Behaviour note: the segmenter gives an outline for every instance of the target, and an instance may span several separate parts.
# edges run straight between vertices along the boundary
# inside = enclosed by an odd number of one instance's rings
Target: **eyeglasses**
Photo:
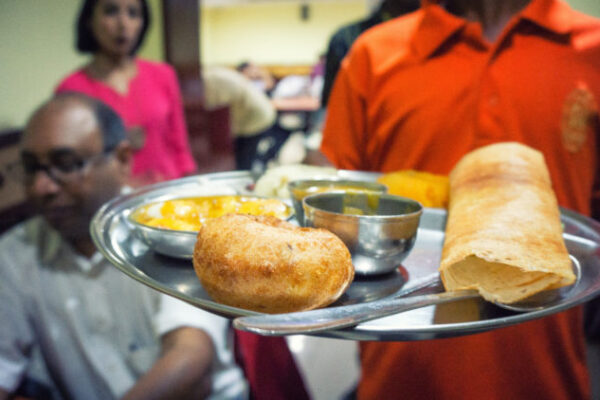
[[[68,183],[80,178],[88,172],[90,166],[104,158],[111,153],[113,149],[107,149],[102,152],[87,158],[82,157],[70,149],[57,149],[48,153],[48,163],[41,163],[36,155],[26,151],[21,152],[21,160],[9,165],[8,168],[8,173],[13,179],[30,184],[33,180],[37,172],[44,171],[51,179],[60,184]]]

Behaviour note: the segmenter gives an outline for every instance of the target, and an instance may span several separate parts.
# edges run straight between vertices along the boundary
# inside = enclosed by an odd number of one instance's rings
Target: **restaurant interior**
[[[287,76],[307,77],[326,49],[328,37],[340,26],[363,17],[372,7],[373,0],[277,1],[170,1],[150,0],[149,4],[154,19],[139,54],[149,60],[166,61],[175,67],[180,80],[191,147],[201,173],[234,170],[232,144],[227,109],[206,110],[202,101],[201,66],[217,65],[233,68],[241,62],[250,61],[268,70],[277,81]],[[3,168],[15,160],[18,135],[31,111],[48,96],[67,73],[85,62],[86,58],[74,50],[74,25],[79,3],[73,0],[61,0],[57,3],[9,0],[0,3],[2,23],[0,27],[3,37],[12,37],[1,45],[2,62],[0,68],[2,74],[0,108],[0,144]],[[2,218],[9,226],[13,219],[20,219],[23,211],[19,206],[23,197],[19,184],[8,179],[2,179],[0,209],[13,217]],[[301,98],[299,102],[281,106],[294,109],[297,104],[303,116],[318,108],[318,99]]]
[[[202,68],[213,65],[233,68],[243,61],[250,61],[269,71],[277,82],[291,76],[308,78],[326,48],[328,39],[340,26],[364,17],[371,11],[378,0],[148,0],[154,20],[139,55],[144,58],[167,62],[175,68],[180,82],[191,148],[200,173],[235,170],[233,147],[228,110],[224,108],[209,110],[203,104]],[[18,159],[18,144],[21,131],[30,112],[52,93],[56,85],[67,73],[85,62],[85,58],[74,50],[74,25],[80,2],[75,0],[0,0],[0,11],[0,98],[0,233],[31,215],[21,185],[6,176],[6,167]],[[288,344],[301,369],[313,399],[338,399],[352,389],[359,376],[357,342],[304,336],[288,336]],[[307,122],[320,109],[319,94],[307,92],[300,94],[278,110],[279,115],[293,115],[302,121],[294,128],[308,135],[310,126]],[[600,17],[600,3],[596,0],[567,0],[571,6],[586,13]]]
[[[307,77],[326,48],[329,37],[340,26],[364,17],[373,8],[374,0],[320,0],[314,1],[282,0],[148,0],[153,20],[139,54],[149,60],[166,61],[176,68],[181,85],[190,142],[200,173],[234,170],[232,141],[226,109],[206,110],[202,101],[201,66],[218,65],[232,68],[244,61],[250,61],[268,70],[277,81],[289,76]],[[2,232],[32,214],[24,199],[22,185],[7,176],[7,167],[17,159],[20,133],[31,111],[52,93],[58,83],[67,73],[85,62],[86,58],[74,49],[75,32],[74,25],[79,8],[79,0],[2,0],[0,4],[0,31],[5,39],[0,46],[0,91],[3,95],[0,100],[0,226]],[[307,336],[290,336],[288,343],[304,374],[308,387],[315,399],[338,398],[351,388],[358,376],[357,355],[354,343],[350,341],[312,338]],[[298,102],[284,105],[286,111],[299,111],[302,117],[318,108],[318,98],[302,97]]]

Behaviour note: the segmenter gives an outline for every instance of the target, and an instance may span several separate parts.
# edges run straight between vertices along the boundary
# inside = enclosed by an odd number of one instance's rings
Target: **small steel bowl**
[[[136,236],[156,252],[161,254],[176,258],[189,259],[193,258],[193,252],[198,233],[197,231],[181,231],[155,227],[147,226],[132,219],[128,219],[128,223],[134,227],[133,231]]]
[[[149,202],[139,206],[128,215],[126,219],[128,224],[132,227],[133,234],[156,252],[165,255],[176,258],[191,259],[193,256],[194,247],[197,240],[198,231],[193,231],[177,230],[150,226],[135,220],[134,215],[136,210],[154,202]],[[285,202],[280,200],[283,205],[285,205],[286,211],[284,219],[289,219],[294,216],[292,207]],[[265,197],[244,195],[237,195],[235,196],[253,199],[265,199]],[[195,196],[198,197],[216,197],[214,196]],[[168,200],[179,200],[177,198]],[[185,197],[186,199],[192,197]]]
[[[306,196],[318,193],[333,191],[342,191],[355,193],[359,192],[383,194],[387,192],[387,186],[378,182],[343,179],[332,177],[333,178],[313,179],[304,179],[292,181],[288,183],[288,188],[298,223],[302,226],[305,226],[304,219],[304,213],[302,201]]]
[[[326,192],[308,196],[303,199],[303,204],[306,226],[326,229],[337,235],[347,246],[352,256],[356,274],[369,275],[388,273],[399,267],[414,246],[418,227],[423,208],[421,204],[414,200],[394,195],[380,194],[335,192]]]

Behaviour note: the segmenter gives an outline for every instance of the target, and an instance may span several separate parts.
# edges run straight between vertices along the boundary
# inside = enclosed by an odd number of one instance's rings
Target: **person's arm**
[[[162,341],[162,354],[153,366],[124,396],[123,400],[188,399],[201,399],[206,397],[210,394],[211,386],[211,367],[215,355],[212,341],[208,335],[202,330],[190,327],[183,327],[174,330],[164,335]]]
[[[0,388],[0,400],[9,400],[7,399],[14,400],[36,400],[33,398],[29,397],[25,397],[18,395],[13,397],[9,397],[10,395],[10,393]]]
[[[12,240],[14,236],[4,236],[0,248],[0,321],[3,321],[0,325],[0,400],[12,399],[15,395],[26,374],[27,367],[31,360],[31,351],[35,344],[35,335],[32,322],[35,318],[28,306],[28,290],[31,290],[31,285],[26,279],[35,280],[36,276],[27,272],[31,266],[21,255],[23,249],[18,241]]]
[[[348,50],[348,48],[344,43],[341,32],[338,31],[338,33],[334,34],[330,40],[326,55],[324,81],[321,96],[321,106],[325,108],[327,106],[334,82],[340,68],[341,62]]]
[[[338,168],[358,170],[368,170],[367,151],[365,147],[367,134],[366,117],[366,105],[363,77],[368,75],[365,70],[366,64],[362,59],[355,57],[354,59],[346,58],[343,63],[335,82],[329,101],[323,132],[320,150],[326,159]],[[351,71],[348,62],[356,62]]]
[[[169,136],[169,143],[171,147],[173,156],[177,161],[181,175],[188,175],[197,171],[197,166],[192,154],[189,142],[189,138],[184,116],[184,107],[181,92],[179,88],[179,84],[176,76],[174,70],[168,67],[168,82],[170,101],[172,105],[172,109],[170,115],[169,125],[170,129],[167,133]]]
[[[311,96],[303,95],[304,96],[275,98],[271,99],[271,101],[275,109],[279,111],[300,112],[313,112],[318,110],[320,106],[320,100]]]
[[[310,165],[329,167],[332,167],[333,165],[327,158],[325,155],[318,150],[308,150],[305,158],[303,163]]]
[[[264,88],[265,92],[269,92],[274,88],[275,84],[275,79],[267,69],[262,67],[258,67],[260,78],[264,83]]]
[[[14,395],[5,390],[1,388],[0,389],[0,400],[35,400],[35,398],[33,397],[25,396],[17,394],[18,395]]]

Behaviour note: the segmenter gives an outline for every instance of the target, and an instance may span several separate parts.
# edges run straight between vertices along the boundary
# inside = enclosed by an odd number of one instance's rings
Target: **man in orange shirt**
[[[518,141],[543,151],[560,205],[588,215],[597,159],[598,103],[600,96],[600,20],[578,13],[559,0],[453,0],[440,5],[428,1],[416,12],[377,26],[360,36],[342,66],[330,98],[321,151],[331,163],[340,168],[387,172],[403,169],[415,169],[446,175],[465,153],[487,144],[503,141]],[[590,397],[581,307],[549,317],[485,333],[452,339],[412,342],[361,342],[362,377],[357,391],[360,399],[580,399]]]

